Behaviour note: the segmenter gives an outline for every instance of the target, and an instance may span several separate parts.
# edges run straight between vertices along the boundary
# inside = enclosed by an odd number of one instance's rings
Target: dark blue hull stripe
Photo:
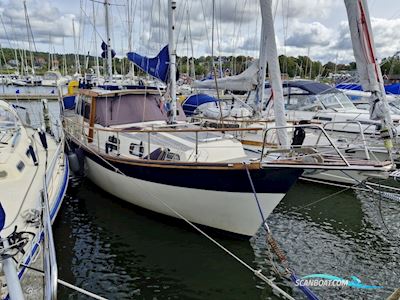
[[[133,178],[145,181],[173,186],[195,189],[242,193],[252,193],[251,186],[245,169],[223,168],[219,169],[205,168],[191,168],[167,167],[159,166],[149,163],[147,166],[145,160],[138,164],[130,163],[122,161],[108,160],[108,163],[91,152],[82,148],[85,156],[97,164],[109,170],[115,171],[109,164],[120,170],[124,174]],[[249,169],[257,193],[287,193],[304,171],[300,169],[282,168],[271,168],[261,169]]]

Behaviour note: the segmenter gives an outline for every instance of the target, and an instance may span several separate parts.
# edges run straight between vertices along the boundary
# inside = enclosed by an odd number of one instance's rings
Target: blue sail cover
[[[166,83],[168,79],[169,55],[168,45],[166,45],[159,53],[155,58],[149,58],[145,56],[140,55],[134,52],[127,53],[128,59],[137,65],[140,69],[148,74],[161,80]]]
[[[188,97],[183,101],[182,106],[183,109],[187,117],[188,116],[192,116],[196,108],[205,103],[214,102],[218,102],[218,99],[215,98],[205,94],[195,94]]]

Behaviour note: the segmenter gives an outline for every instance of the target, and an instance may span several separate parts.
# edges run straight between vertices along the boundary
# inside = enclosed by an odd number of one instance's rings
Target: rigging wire
[[[254,185],[253,181],[251,177],[247,164],[245,164],[246,171],[253,193],[255,199],[259,210],[260,216],[262,220],[262,225],[265,229],[267,234],[267,243],[269,244],[273,251],[279,259],[286,272],[294,283],[296,283],[298,278],[293,271],[289,267],[287,259],[282,251],[273,237],[270,229],[267,223],[263,213],[261,207]],[[298,288],[306,295],[308,299],[313,300],[318,300],[318,297],[306,286],[299,285]]]

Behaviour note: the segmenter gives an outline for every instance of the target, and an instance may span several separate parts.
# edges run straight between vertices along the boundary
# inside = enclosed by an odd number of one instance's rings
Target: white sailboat
[[[153,60],[160,66],[168,65],[170,81],[169,94],[162,95],[156,90],[126,90],[114,91],[94,90],[80,91],[74,110],[64,110],[63,118],[64,130],[73,150],[83,153],[88,177],[102,189],[128,202],[156,212],[175,217],[182,216],[195,223],[238,234],[252,236],[258,229],[262,222],[251,184],[252,181],[260,201],[260,208],[264,216],[268,216],[283,198],[305,169],[324,168],[383,171],[391,166],[386,164],[371,166],[352,165],[341,160],[333,160],[328,165],[316,160],[304,162],[301,153],[292,151],[290,159],[287,156],[284,129],[281,141],[285,149],[279,156],[288,160],[279,159],[273,155],[267,158],[258,153],[246,152],[242,143],[235,138],[243,132],[261,132],[262,128],[245,129],[227,128],[204,128],[185,122],[185,115],[176,99],[175,72],[174,19],[175,1],[169,1],[169,46],[162,50],[164,54],[168,49],[169,63],[162,62],[158,57]],[[146,58],[140,57],[139,62]]]
[[[51,225],[58,213],[67,187],[69,172],[67,161],[64,155],[64,145],[62,141],[47,133],[23,124],[17,113],[11,104],[0,100],[0,228],[0,258],[4,273],[1,281],[8,283],[1,288],[1,298],[24,299],[24,294],[29,294],[32,289],[38,290],[38,296],[45,295],[47,299],[55,299],[57,291],[57,267]],[[38,279],[35,287],[32,280],[24,282],[25,277],[35,276],[29,268],[33,263],[42,259],[46,262],[44,288]],[[41,274],[36,276],[41,278]]]
[[[239,234],[252,236],[262,223],[250,183],[243,184],[244,180],[248,181],[246,170],[249,170],[258,193],[264,215],[268,216],[301,174],[302,168],[286,170],[275,167],[264,169],[257,160],[247,156],[244,152],[242,144],[230,135],[221,134],[221,130],[206,130],[185,122],[185,115],[176,100],[175,81],[174,14],[176,6],[175,1],[169,1],[169,71],[171,75],[170,93],[172,109],[167,113],[164,104],[166,95],[161,97],[157,90],[85,91],[80,94],[74,111],[64,111],[64,129],[72,147],[83,149],[88,177],[99,186],[114,195],[136,205],[164,214],[176,217],[175,210],[193,222],[215,228]]]
[[[359,159],[358,164],[365,164],[366,170],[359,169],[347,172],[335,170],[308,172],[306,176],[326,182],[332,182],[348,184],[357,184],[372,176],[387,178],[388,174],[378,169],[373,170],[375,163],[391,164],[383,161],[390,159],[388,152],[382,145],[382,140],[377,140],[377,135],[381,126],[378,121],[371,121],[367,113],[356,108],[344,94],[327,85],[309,81],[290,81],[282,84],[279,69],[279,63],[275,64],[270,73],[271,82],[267,84],[268,89],[264,90],[265,67],[264,58],[269,54],[272,62],[277,55],[273,43],[265,52],[267,40],[264,36],[261,45],[258,78],[258,88],[245,100],[253,100],[246,103],[238,97],[231,94],[230,100],[224,100],[223,104],[217,100],[198,97],[193,99],[189,98],[183,102],[183,107],[192,112],[201,112],[200,118],[194,116],[194,121],[200,121],[209,126],[218,127],[220,115],[210,121],[213,116],[209,112],[209,107],[215,107],[216,102],[229,117],[223,118],[223,122],[230,126],[242,128],[261,127],[266,129],[279,125],[285,128],[285,107],[287,116],[291,123],[305,120],[321,127],[317,131],[310,127],[301,129],[292,126],[289,130],[292,135],[298,130],[303,130],[305,136],[299,145],[320,151],[326,156],[333,154],[338,155],[337,150],[342,152],[340,156],[347,159]],[[242,92],[247,90],[251,87],[245,82],[252,82],[256,77],[252,72],[246,71],[235,77],[233,81],[229,83],[229,78],[217,79],[218,85],[225,86],[233,90],[239,90],[242,84]],[[264,144],[264,137],[258,133],[243,134],[240,139],[250,151],[258,151]],[[287,137],[281,135],[287,131],[283,130],[272,132],[268,130],[269,135],[266,141],[271,145],[282,144],[285,148],[289,145]],[[321,131],[322,127],[330,133],[339,132],[331,141],[326,140],[321,143]],[[196,85],[206,88],[215,87],[215,82],[210,80]],[[344,131],[357,135],[357,141],[342,136]],[[236,111],[253,112],[251,117],[245,113],[241,117]],[[263,16],[263,23],[273,23],[268,17]],[[293,138],[291,147],[298,147],[299,143]],[[263,33],[273,26],[269,24],[267,26],[263,25]],[[264,101],[267,108],[274,108],[262,111]],[[335,143],[336,150],[332,148],[331,142]],[[371,136],[369,140],[364,137]],[[285,142],[284,146],[281,141]]]

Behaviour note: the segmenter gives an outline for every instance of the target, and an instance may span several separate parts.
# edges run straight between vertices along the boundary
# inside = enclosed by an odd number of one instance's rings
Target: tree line
[[[241,73],[253,62],[254,58],[249,56],[226,56],[218,57],[204,56],[195,58],[183,56],[178,58],[178,68],[181,74],[188,73],[191,75],[195,73],[196,77],[201,78],[209,75],[214,72],[214,68],[218,73],[222,72],[226,74],[233,75]],[[279,59],[281,70],[285,77],[292,78],[297,77],[314,79],[318,77],[327,78],[330,74],[352,72],[356,70],[356,65],[354,61],[348,64],[337,64],[330,61],[324,64],[319,61],[315,61],[307,56],[290,56],[280,55]],[[73,75],[76,71],[75,54],[51,54],[51,59],[48,52],[32,52],[32,56],[27,50],[24,57],[25,62],[28,66],[32,66],[31,57],[33,57],[36,74],[42,74],[53,66],[48,65],[55,61],[60,71],[64,71]],[[22,51],[19,49],[1,48],[0,59],[0,68],[3,73],[10,73],[15,71],[15,68],[10,68],[9,62],[15,60],[15,52],[20,62]],[[384,75],[400,74],[400,61],[399,57],[391,57],[382,59],[381,68]],[[126,74],[129,70],[129,61],[125,58],[120,58],[116,57],[113,59],[114,71],[120,74]],[[85,55],[79,54],[78,57],[81,67],[81,72],[84,73],[86,69],[93,68],[96,64],[95,56],[89,55]],[[99,61],[100,66],[103,67],[103,60],[100,56]]]

